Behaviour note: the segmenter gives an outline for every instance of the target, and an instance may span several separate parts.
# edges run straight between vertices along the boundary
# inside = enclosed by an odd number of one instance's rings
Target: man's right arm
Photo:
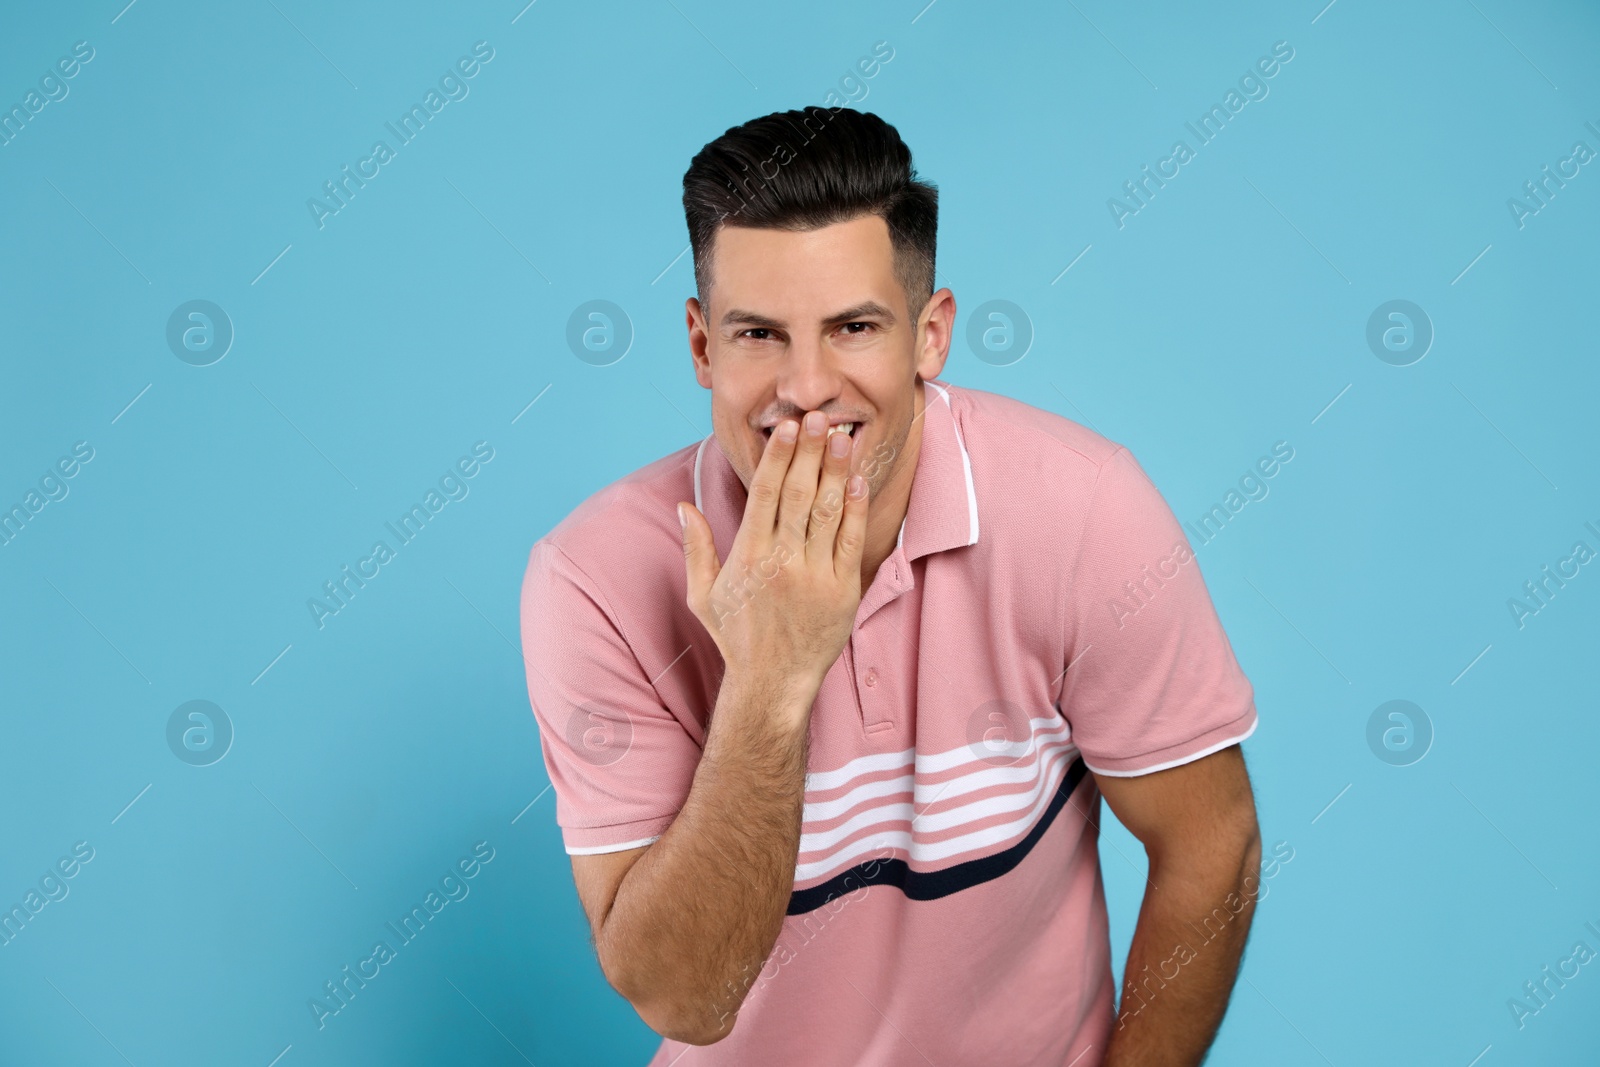
[[[849,636],[861,595],[860,572],[868,503],[866,480],[852,472],[852,438],[826,436],[826,418],[812,411],[801,426],[790,422],[773,433],[751,482],[745,514],[726,563],[719,562],[708,522],[692,505],[682,504],[688,604],[716,642],[726,667],[702,753],[684,803],[661,837],[643,849],[598,856],[573,855],[574,878],[592,927],[597,955],[606,978],[659,1034],[693,1044],[709,1044],[727,1035],[745,995],[777,940],[791,895],[804,807],[807,738],[812,704]]]
[[[692,1044],[708,1044],[728,1034],[741,1002],[777,940],[791,895],[804,799],[805,743],[811,695],[784,695],[780,687],[728,675],[721,686],[706,746],[684,806],[656,843],[623,853],[572,857],[575,881],[591,923],[597,955],[608,981],[658,1034]]]

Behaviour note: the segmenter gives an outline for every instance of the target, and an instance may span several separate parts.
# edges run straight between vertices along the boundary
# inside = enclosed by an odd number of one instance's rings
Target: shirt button
[[[865,677],[865,684],[869,687],[875,687],[877,680],[877,676],[875,670],[869,670]]]

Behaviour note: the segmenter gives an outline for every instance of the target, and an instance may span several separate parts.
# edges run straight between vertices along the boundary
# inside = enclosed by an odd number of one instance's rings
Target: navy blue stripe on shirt
[[[1080,755],[1074,757],[1045,812],[1024,838],[1000,852],[959,863],[947,868],[930,871],[912,870],[906,861],[898,858],[865,861],[815,886],[793,892],[786,913],[791,916],[811,912],[840,896],[871,885],[891,885],[899,888],[911,900],[931,900],[950,895],[1002,876],[1018,865],[1044,834],[1088,770]]]

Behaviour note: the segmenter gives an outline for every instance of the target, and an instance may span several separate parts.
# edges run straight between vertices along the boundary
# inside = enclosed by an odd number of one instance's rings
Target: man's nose
[[[842,378],[832,353],[819,341],[811,340],[792,344],[778,375],[777,394],[779,399],[799,412],[822,409],[841,394]]]

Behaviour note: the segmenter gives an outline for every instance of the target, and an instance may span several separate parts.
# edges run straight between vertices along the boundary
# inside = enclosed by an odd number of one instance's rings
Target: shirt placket
[[[905,559],[902,546],[898,546],[882,565],[863,603],[864,609],[850,640],[850,664],[864,731],[870,735],[890,730],[901,716],[903,694],[892,669],[890,654],[895,647],[894,601],[913,587],[911,569]]]
[[[877,653],[880,644],[874,640],[874,627],[866,627],[852,638],[854,675],[863,729],[869,735],[880,733],[893,727],[898,707],[898,698],[888,672],[878,669],[881,658]]]

